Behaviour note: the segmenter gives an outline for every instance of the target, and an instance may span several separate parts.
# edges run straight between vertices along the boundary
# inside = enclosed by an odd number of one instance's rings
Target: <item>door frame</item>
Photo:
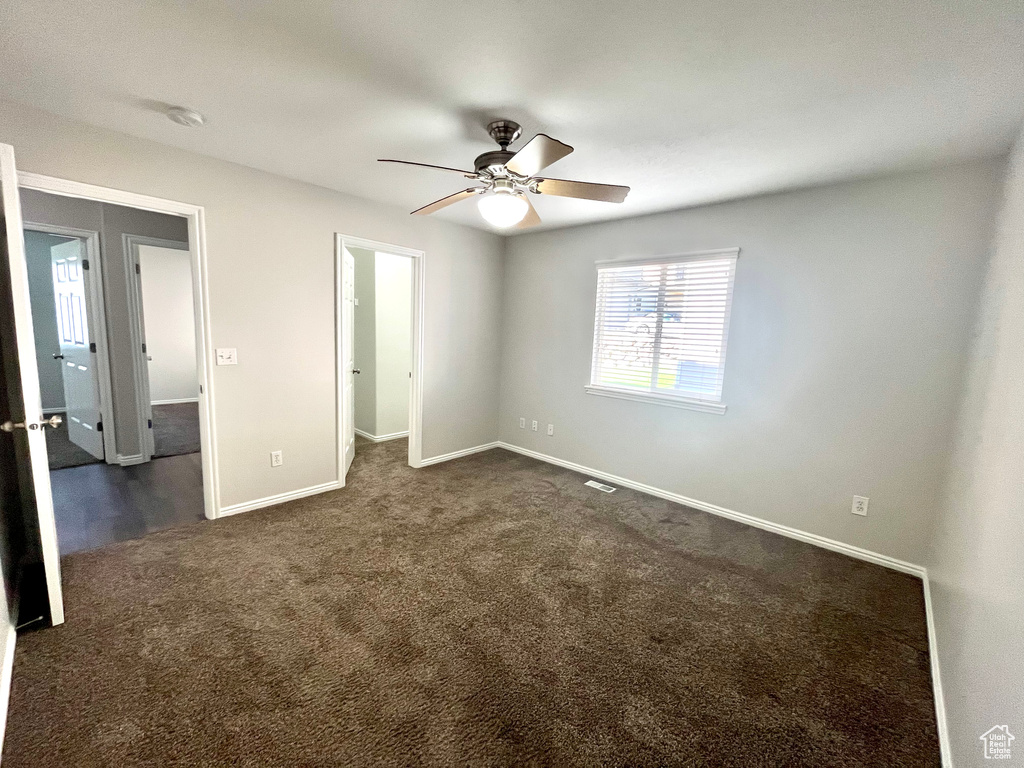
[[[19,188],[36,190],[62,196],[86,199],[183,217],[188,223],[189,247],[192,263],[193,297],[196,333],[197,372],[200,386],[199,405],[205,517],[216,520],[221,506],[218,462],[216,450],[215,401],[212,372],[214,363],[212,333],[209,322],[210,312],[205,223],[205,209],[201,206],[101,186],[33,173],[19,171],[17,175]],[[52,521],[52,506],[49,512]]]
[[[122,461],[122,465],[144,463],[150,460],[155,450],[153,433],[148,424],[152,417],[150,386],[148,371],[148,354],[141,349],[145,338],[142,299],[138,275],[134,269],[138,261],[138,246],[147,245],[177,250],[189,251],[189,244],[184,242],[123,233],[123,265],[128,293],[130,320],[129,332],[135,354],[133,360],[133,379],[136,398],[141,407],[137,411],[137,425],[139,444],[142,448],[142,456]]]
[[[412,346],[413,354],[409,404],[409,425],[408,466],[416,468],[422,467],[423,374],[424,346],[424,296],[426,255],[424,251],[348,235],[335,233],[335,276],[336,386],[338,469],[338,482],[344,485],[344,445],[346,402],[344,397],[342,347],[343,334],[347,330],[342,328],[342,253],[345,248],[354,247],[407,257],[412,260]]]
[[[103,265],[99,242],[99,233],[92,230],[24,221],[23,230],[79,239],[85,241],[86,257],[89,262],[87,300],[87,314],[93,341],[97,343],[96,361],[101,417],[103,424],[102,437],[106,464],[117,464],[116,430],[114,425],[107,328],[103,282]]]

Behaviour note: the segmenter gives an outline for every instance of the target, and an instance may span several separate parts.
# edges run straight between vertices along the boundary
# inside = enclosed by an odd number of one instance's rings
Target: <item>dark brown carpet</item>
[[[174,403],[152,406],[154,446],[153,458],[158,458],[197,453],[201,450],[198,403]],[[46,430],[49,465],[50,470],[69,468],[104,462],[70,441],[67,430],[67,414],[60,413],[64,422],[56,428]]]
[[[405,440],[360,446],[347,488],[272,508],[174,530],[63,558],[68,624],[23,636],[18,642],[4,766],[333,766],[478,765],[935,766],[939,761],[930,685],[922,590],[917,579],[627,490],[608,495],[582,486],[583,477],[500,449],[416,471],[404,466]]]

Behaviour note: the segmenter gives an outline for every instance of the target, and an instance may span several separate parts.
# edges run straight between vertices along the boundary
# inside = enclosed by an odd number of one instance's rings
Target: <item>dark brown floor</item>
[[[334,766],[477,765],[938,766],[921,584],[914,578],[624,489],[609,495],[582,486],[585,477],[498,449],[416,471],[404,465],[405,441],[360,446],[345,489],[270,508],[162,533],[63,558],[68,624],[19,637],[3,766]]]
[[[138,538],[153,532],[205,520],[201,453],[153,459],[149,463],[125,467],[100,463],[50,471],[59,548],[62,555],[95,548],[115,542]]]

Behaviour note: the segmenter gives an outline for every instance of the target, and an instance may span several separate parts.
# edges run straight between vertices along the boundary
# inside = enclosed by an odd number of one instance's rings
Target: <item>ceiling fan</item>
[[[487,126],[488,133],[500,146],[500,150],[485,152],[474,160],[475,171],[470,171],[409,161],[382,159],[378,161],[404,164],[458,173],[467,178],[481,182],[483,186],[472,187],[448,196],[413,211],[412,215],[427,215],[472,196],[479,196],[478,207],[485,220],[499,228],[536,226],[541,221],[526,193],[543,194],[607,202],[623,203],[630,187],[549,178],[537,176],[540,171],[573,152],[573,148],[542,133],[537,134],[518,151],[509,151],[508,146],[519,138],[522,130],[519,124],[510,120],[495,120]]]

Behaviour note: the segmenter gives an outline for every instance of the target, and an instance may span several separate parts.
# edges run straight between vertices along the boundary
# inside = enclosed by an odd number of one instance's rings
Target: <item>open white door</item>
[[[341,480],[343,485],[355,453],[354,402],[354,257],[347,248],[342,248],[341,271],[341,369],[343,380],[343,391],[342,406],[344,410],[342,441],[344,448],[342,474]]]
[[[6,371],[6,381],[1,384],[7,387],[12,413],[0,415],[0,422],[11,422],[0,434],[0,439],[14,439],[17,462],[24,470],[25,486],[19,489],[23,505],[34,508],[38,522],[51,618],[53,625],[64,623],[64,616],[58,550],[43,422],[40,388],[36,358],[22,220],[13,147],[0,143],[0,215],[3,225],[0,234],[0,255],[6,257],[10,278],[11,306],[0,309],[0,326],[4,326],[0,338],[4,346],[5,364],[13,363]]]
[[[76,239],[51,246],[52,273],[60,350],[57,356],[61,364],[68,436],[71,441],[98,459],[104,459],[104,447],[100,424],[101,416],[99,381],[96,360],[96,346],[91,336],[92,330],[87,285],[89,271],[82,240]]]

